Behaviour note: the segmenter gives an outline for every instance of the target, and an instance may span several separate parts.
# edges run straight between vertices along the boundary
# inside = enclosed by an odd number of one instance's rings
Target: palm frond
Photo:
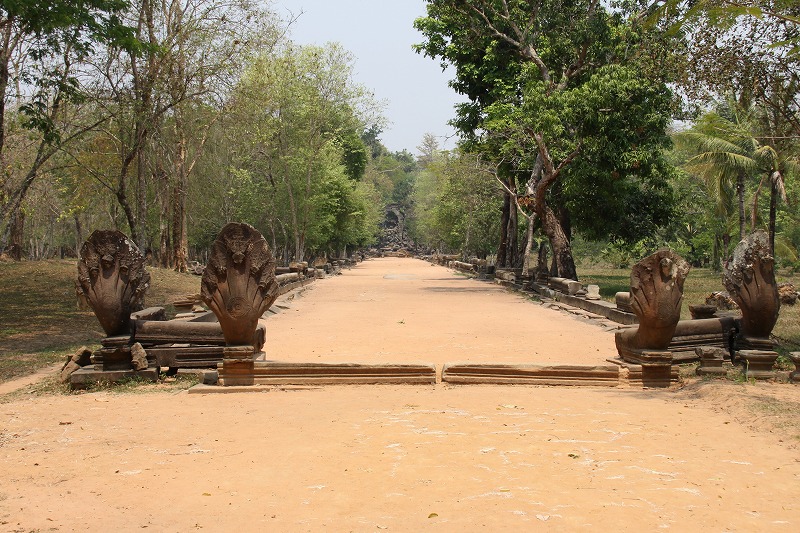
[[[726,152],[744,154],[746,153],[739,145],[724,138],[694,131],[685,131],[673,134],[673,139],[679,147],[688,149],[695,152]]]
[[[722,171],[726,173],[737,174],[742,171],[747,174],[751,174],[758,171],[759,166],[753,158],[735,152],[717,151],[707,151],[698,154],[687,161],[686,165],[689,167],[700,164],[709,164],[717,167]]]
[[[775,255],[792,262],[798,261],[799,257],[798,251],[791,241],[781,234],[776,234],[775,239]]]
[[[784,203],[788,202],[786,193],[784,180],[782,174],[777,170],[772,173],[770,177],[781,199]]]

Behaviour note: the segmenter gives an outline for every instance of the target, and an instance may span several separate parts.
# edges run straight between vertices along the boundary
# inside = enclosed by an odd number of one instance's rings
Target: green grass
[[[705,303],[706,297],[715,291],[720,291],[724,290],[720,274],[704,268],[693,268],[688,275],[684,287],[684,297],[681,319],[690,319],[689,305],[696,305]],[[630,285],[630,269],[619,269],[595,267],[579,269],[578,274],[582,284],[596,284],[600,286],[601,297],[605,300],[613,302],[616,292],[629,291]],[[782,304],[778,321],[772,333],[785,341],[783,348],[790,351],[800,350],[800,303],[792,306]],[[792,282],[796,287],[800,287],[800,274],[789,274],[779,273],[777,277],[777,282]]]
[[[97,347],[104,334],[92,311],[78,309],[74,286],[77,275],[77,264],[75,260],[49,260],[42,261],[0,262],[0,383],[30,373],[37,369],[62,360],[81,346]],[[200,291],[200,277],[189,274],[181,274],[168,270],[149,267],[151,287],[145,298],[145,306],[160,305]]]

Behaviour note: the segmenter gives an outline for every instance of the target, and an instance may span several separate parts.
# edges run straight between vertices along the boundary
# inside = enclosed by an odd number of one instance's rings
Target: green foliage
[[[350,245],[360,245],[370,241],[377,227],[374,212],[377,206],[366,205],[365,198],[371,194],[369,186],[359,187],[367,172],[367,148],[359,134],[363,126],[359,118],[359,111],[367,92],[352,82],[352,57],[335,44],[325,47],[287,47],[275,55],[264,55],[258,58],[247,72],[236,91],[235,130],[242,130],[242,153],[234,163],[230,175],[242,178],[233,184],[238,195],[235,212],[242,219],[250,221],[273,238],[273,245],[286,251],[285,256],[301,260],[307,252],[341,248]]]
[[[675,134],[674,138],[683,152],[686,170],[701,183],[710,203],[706,208],[710,222],[709,228],[722,238],[731,234],[731,220],[738,211],[741,218],[749,211],[750,231],[755,229],[759,220],[774,235],[790,227],[791,210],[786,209],[788,202],[787,183],[790,191],[797,174],[796,145],[760,135],[764,124],[769,125],[773,122],[762,120],[765,110],[755,106],[748,109],[733,100],[718,103],[716,110],[703,114],[690,129]],[[785,238],[775,240],[782,244],[775,251],[792,262],[796,256],[796,248]],[[766,187],[771,188],[768,194],[759,194]],[[744,228],[747,222],[743,217],[739,222]],[[782,208],[783,213],[778,217],[777,209]],[[694,201],[700,204],[701,198]]]
[[[416,220],[414,235],[418,243],[442,251],[459,251],[465,256],[476,255],[485,256],[493,251],[499,232],[499,213],[502,202],[499,186],[487,171],[476,164],[477,156],[457,152],[439,154],[418,177],[413,194]]]
[[[16,74],[18,81],[30,87],[30,97],[19,105],[19,112],[24,116],[23,125],[29,129],[39,131],[47,144],[58,144],[61,140],[61,134],[52,110],[67,102],[80,103],[84,100],[84,93],[77,78],[70,65],[84,60],[92,54],[98,44],[121,47],[138,51],[142,45],[135,38],[133,28],[122,23],[122,15],[130,3],[124,0],[90,0],[79,2],[59,0],[11,0],[3,2],[0,12],[0,24],[6,36],[2,52],[1,70],[5,70],[15,42],[26,41],[25,59],[18,63]]]
[[[664,159],[663,150],[671,144],[665,132],[672,108],[671,94],[664,84],[655,84],[638,74],[632,67],[610,65],[599,69],[584,85],[557,95],[564,101],[548,108],[557,110],[561,119],[555,127],[562,142],[549,143],[565,155],[580,143],[580,156],[565,170],[563,190],[565,205],[570,209],[574,226],[591,238],[606,238],[632,243],[653,235],[672,219],[673,196],[669,184],[674,168]],[[536,115],[535,106],[528,114]]]
[[[356,181],[360,181],[363,177],[368,160],[367,147],[355,130],[345,131],[340,137],[339,141],[342,152],[342,163],[344,166],[347,174],[350,179]]]
[[[670,56],[666,39],[644,32],[634,19],[625,19],[632,6],[612,10],[592,1],[565,2],[544,0],[454,2],[435,0],[428,2],[428,16],[414,23],[426,39],[416,50],[455,67],[456,79],[450,84],[471,101],[461,106],[454,122],[464,137],[464,147],[495,163],[500,173],[513,176],[509,182],[518,190],[543,188],[534,194],[554,211],[569,212],[573,227],[591,238],[605,238],[633,244],[670,223],[674,201],[669,182],[674,171],[662,153],[670,144],[665,131],[675,107],[673,95],[667,87],[666,58]],[[565,271],[570,271],[568,248],[556,253]],[[543,159],[550,159],[552,168],[530,174]],[[545,207],[536,207],[540,219],[545,220]],[[555,240],[555,228],[548,228],[545,233]],[[569,237],[569,227],[560,229]]]

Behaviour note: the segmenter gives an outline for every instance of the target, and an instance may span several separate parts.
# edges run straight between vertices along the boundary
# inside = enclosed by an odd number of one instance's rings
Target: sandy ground
[[[510,362],[603,364],[607,358],[616,356],[613,333],[605,331],[599,323],[545,308],[520,295],[491,282],[482,282],[456,274],[445,268],[414,259],[381,258],[369,260],[333,279],[322,280],[285,303],[289,308],[268,319],[266,352],[269,359],[285,361],[419,362],[436,363],[439,370],[444,362]]]
[[[257,393],[195,395],[184,392],[96,393],[71,396],[32,396],[0,404],[0,531],[506,531],[565,531],[610,528],[619,531],[798,531],[800,527],[800,465],[797,440],[729,412],[732,397],[746,403],[751,394],[770,392],[797,406],[800,387],[790,385],[710,383],[688,390],[654,390],[488,386],[333,386],[317,388],[277,388]],[[475,360],[600,362],[613,342],[603,330],[476,281],[457,279],[446,270],[414,261],[370,261],[295,298],[284,312],[269,319],[269,344],[288,343],[280,357],[300,359],[310,351],[344,359],[345,352],[364,360]],[[505,339],[508,325],[526,346],[518,347]],[[781,412],[775,417],[798,416]]]

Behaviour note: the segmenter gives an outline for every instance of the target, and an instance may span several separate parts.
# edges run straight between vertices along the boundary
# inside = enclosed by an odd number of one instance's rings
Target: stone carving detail
[[[679,320],[683,295],[683,286],[690,267],[686,261],[670,250],[661,250],[637,263],[632,269],[631,276],[630,307],[639,319],[639,325],[616,333],[615,341],[619,355],[626,362],[642,365],[642,380],[645,385],[660,386],[668,386],[671,379],[672,352],[667,351]]]
[[[256,229],[246,223],[229,223],[221,231],[213,245],[210,260],[202,278],[202,299],[217,316],[226,342],[229,346],[252,345],[258,320],[278,296],[278,284],[275,278],[275,262],[264,238]]]
[[[631,274],[630,305],[639,320],[639,326],[632,341],[633,348],[665,350],[669,345],[680,317],[684,283],[690,267],[685,260],[670,250],[661,250],[634,265]]]
[[[725,263],[723,274],[723,282],[732,299],[736,302],[742,311],[741,328],[740,334],[746,338],[756,338],[767,339],[777,321],[780,307],[780,300],[774,274],[774,259],[770,251],[768,235],[762,230],[758,230],[741,241],[735,248],[732,259]]]
[[[121,232],[114,230],[98,230],[93,232],[81,248],[78,266],[78,289],[85,297],[108,336],[114,336],[129,333],[131,313],[142,309],[144,295],[149,287],[150,276],[145,269],[145,259],[133,242]]]

